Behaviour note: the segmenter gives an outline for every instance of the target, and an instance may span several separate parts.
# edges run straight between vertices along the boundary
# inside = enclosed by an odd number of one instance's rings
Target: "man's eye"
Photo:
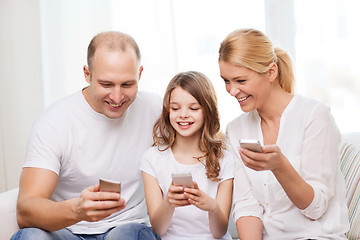
[[[101,86],[106,88],[111,87],[111,84],[108,84],[102,83]]]
[[[130,87],[134,84],[123,84],[122,86],[126,88]]]

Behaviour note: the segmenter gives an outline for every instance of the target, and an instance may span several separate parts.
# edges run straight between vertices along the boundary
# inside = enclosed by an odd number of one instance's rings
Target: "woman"
[[[229,147],[233,150],[239,159],[234,182],[234,205],[233,217],[236,222],[238,234],[241,239],[309,239],[346,239],[345,234],[348,228],[347,209],[345,199],[345,185],[339,166],[338,148],[340,134],[328,107],[314,100],[293,93],[294,78],[291,61],[287,53],[278,48],[274,49],[271,42],[262,32],[252,29],[243,29],[230,33],[221,44],[219,52],[219,64],[221,76],[224,80],[227,91],[236,98],[245,113],[234,120],[227,126],[227,138]],[[238,146],[241,139],[254,139],[263,144],[262,152],[254,152]]]

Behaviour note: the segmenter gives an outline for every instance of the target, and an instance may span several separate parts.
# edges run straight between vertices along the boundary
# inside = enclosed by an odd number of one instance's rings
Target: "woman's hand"
[[[205,211],[212,211],[216,209],[217,205],[217,204],[216,200],[207,195],[207,194],[199,189],[198,185],[195,181],[194,184],[194,188],[185,188],[184,191],[184,196],[187,198],[188,202],[196,207]]]
[[[244,164],[248,167],[254,170],[259,171],[268,170],[275,171],[281,169],[285,162],[288,162],[287,158],[283,155],[280,149],[277,145],[266,145],[262,147],[263,153],[254,152],[245,148],[239,148],[239,153]]]

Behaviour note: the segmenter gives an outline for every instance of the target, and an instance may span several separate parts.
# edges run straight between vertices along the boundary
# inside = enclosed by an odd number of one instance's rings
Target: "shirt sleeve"
[[[156,174],[154,170],[153,165],[151,162],[151,157],[153,154],[153,148],[150,148],[144,153],[142,157],[140,166],[140,170],[156,178]]]
[[[311,185],[314,191],[314,198],[310,205],[305,209],[300,211],[307,217],[313,219],[319,219],[327,210],[329,202],[335,193],[336,183],[336,178],[334,177],[339,168],[339,157],[338,148],[340,141],[340,133],[332,116],[328,108],[322,105],[319,107],[315,108],[305,131],[302,152],[300,173],[306,182]]]
[[[238,141],[232,137],[231,132],[228,128],[226,135],[226,139],[227,147],[229,151],[235,159],[234,186],[233,199],[233,209],[232,216],[235,223],[240,217],[248,216],[252,216],[257,217],[262,220],[263,214],[263,209],[260,203],[256,199],[253,193],[252,187],[247,175],[244,169],[244,166],[241,161],[239,155],[235,151],[236,148],[232,142],[236,143]]]
[[[62,137],[61,137],[53,126],[45,121],[41,120],[37,120],[34,125],[30,134],[27,149],[26,157],[25,162],[23,167],[33,167],[47,169],[59,174],[60,168],[62,155],[61,142]]]
[[[234,178],[235,161],[233,155],[228,153],[227,151],[224,151],[224,157],[221,161],[221,170],[220,174],[221,182],[225,180]]]

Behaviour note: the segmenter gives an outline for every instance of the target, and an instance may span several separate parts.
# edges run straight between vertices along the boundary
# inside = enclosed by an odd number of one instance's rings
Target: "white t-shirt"
[[[74,94],[63,99],[50,106],[34,124],[30,137],[24,167],[33,167],[51,170],[58,175],[58,182],[52,196],[53,201],[61,201],[73,198],[79,197],[82,190],[98,183],[100,177],[121,181],[121,197],[126,200],[126,208],[98,222],[92,222],[82,221],[67,228],[78,234],[84,233],[91,234],[102,233],[115,226],[131,222],[144,222],[148,221],[141,174],[139,167],[142,154],[152,145],[152,128],[161,111],[161,98],[157,95],[138,91],[137,97],[120,119],[111,119],[94,111],[86,101],[81,91]]]
[[[180,173],[191,172],[194,181],[198,183],[199,188],[211,197],[215,199],[216,197],[218,186],[222,181],[233,178],[233,175],[235,163],[232,154],[227,154],[224,150],[224,158],[220,160],[221,169],[219,174],[220,182],[212,181],[206,177],[206,171],[205,167],[201,162],[193,165],[185,165],[176,161],[170,148],[165,151],[159,151],[157,147],[152,147],[144,153],[140,169],[145,172],[156,178],[163,193],[163,197],[166,196],[169,187],[172,181],[171,174],[174,173]],[[210,232],[209,225],[208,212],[200,209],[192,205],[181,207],[176,207],[169,227],[165,234],[160,237],[164,240],[181,240],[190,239],[203,240],[214,239]],[[231,239],[230,233],[226,233],[221,239]]]
[[[237,151],[239,139],[259,139],[263,144],[263,137],[261,127],[261,119],[257,111],[245,113],[230,123],[227,129],[227,140],[237,157],[237,169],[235,174],[234,193],[234,206],[233,217],[235,221],[242,216],[258,216],[263,222],[263,239],[346,239],[344,234],[348,229],[347,207],[345,197],[345,183],[339,167],[339,160],[338,147],[340,140],[340,134],[335,122],[331,115],[328,107],[316,101],[301,96],[295,95],[284,111],[281,117],[277,143],[282,152],[304,180],[313,187],[315,195],[311,204],[305,210],[300,210],[293,205],[271,171],[255,171],[244,166]],[[309,218],[318,219],[313,222]]]

